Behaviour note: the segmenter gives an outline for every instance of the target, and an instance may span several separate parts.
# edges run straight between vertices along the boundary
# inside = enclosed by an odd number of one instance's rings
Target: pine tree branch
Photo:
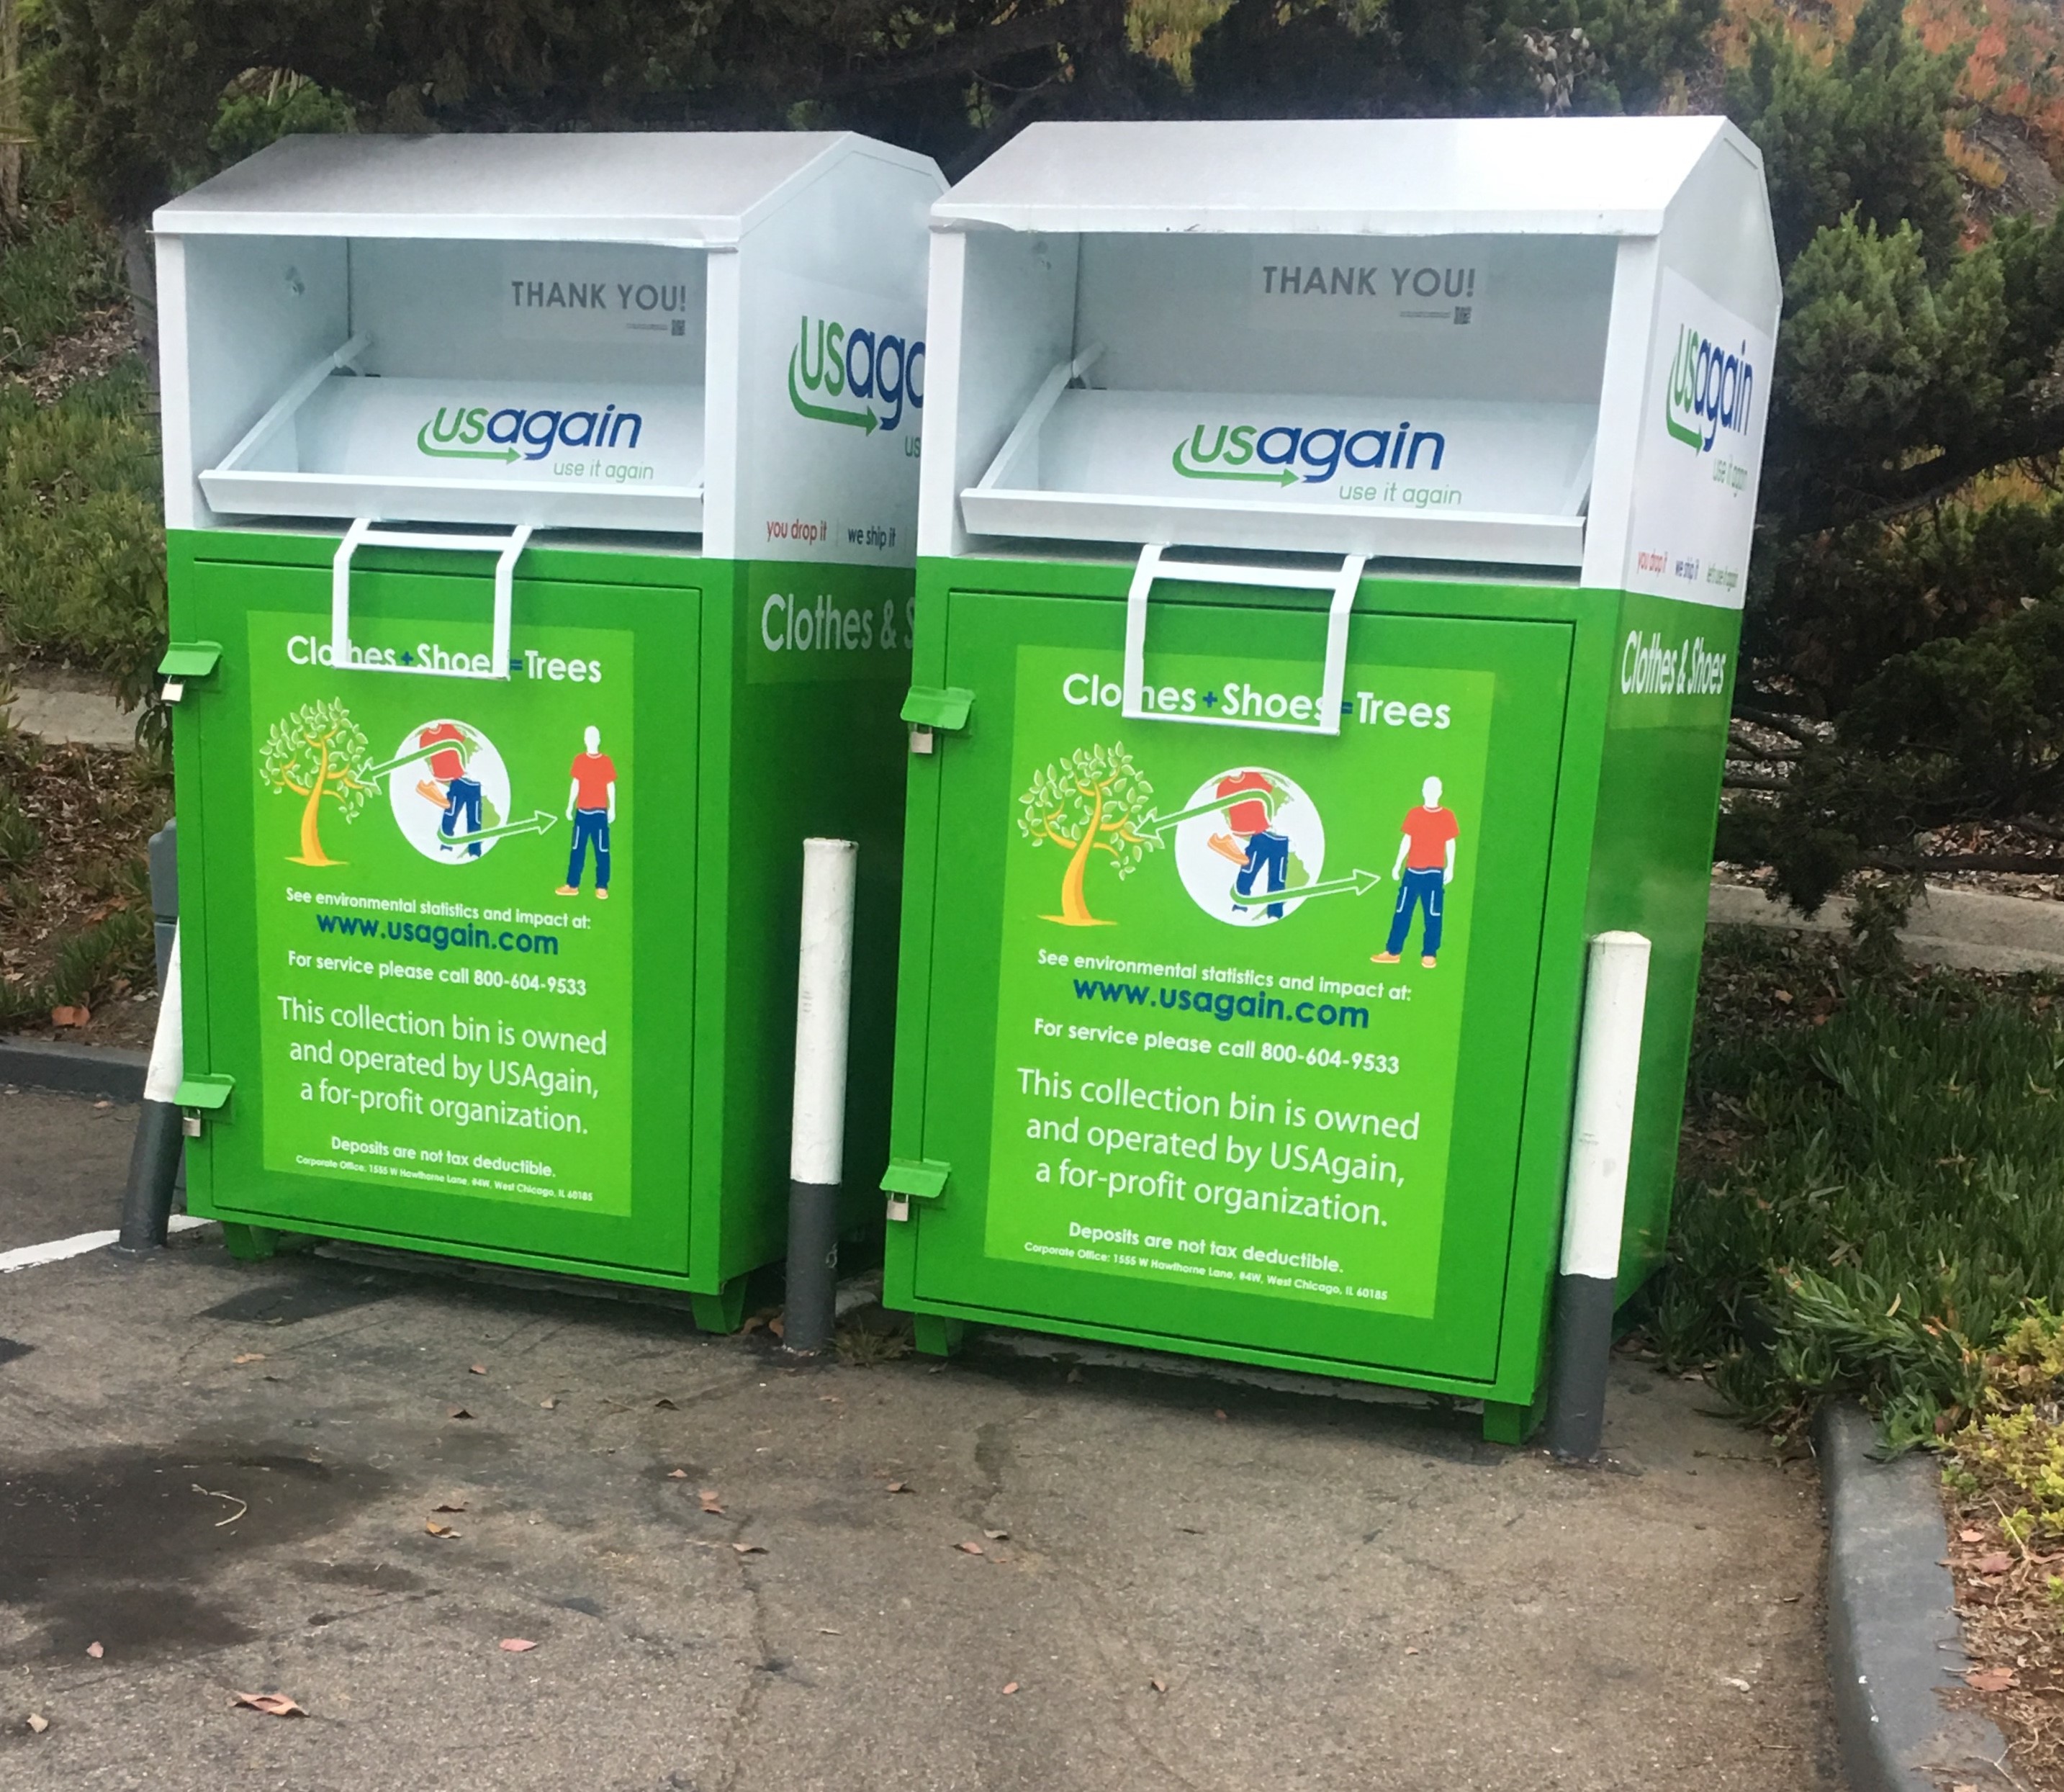
[[[817,96],[826,99],[872,94],[887,87],[923,81],[965,77],[1007,57],[1068,39],[1093,24],[1088,9],[1070,2],[1025,14],[974,31],[956,31],[937,40],[933,48],[872,63],[823,84]]]

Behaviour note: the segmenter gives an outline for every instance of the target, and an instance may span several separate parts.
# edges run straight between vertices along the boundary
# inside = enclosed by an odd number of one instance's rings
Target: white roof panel
[[[298,135],[287,137],[159,208],[153,223],[159,233],[635,242],[707,245],[733,244],[784,192],[807,184],[829,165],[856,153],[930,172],[929,160],[848,132],[702,132]]]
[[[1666,206],[1700,160],[1722,142],[1741,154],[1744,175],[1760,175],[1760,155],[1745,136],[1719,117],[1606,118],[1044,123],[1032,125],[950,190],[933,208],[934,228],[993,226],[1021,231],[1441,235],[1481,232],[1651,236],[1661,231]]]

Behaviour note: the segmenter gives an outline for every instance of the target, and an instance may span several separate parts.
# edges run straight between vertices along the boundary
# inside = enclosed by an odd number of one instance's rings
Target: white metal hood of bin
[[[769,321],[791,305],[806,317],[835,303],[897,345],[921,341],[921,295],[913,249],[941,181],[925,159],[846,132],[663,133],[288,137],[166,205],[157,214],[169,526],[263,517],[639,531],[737,543],[769,514],[812,515],[824,461],[773,440],[746,382],[772,386],[797,330]],[[884,450],[838,475],[866,486],[868,515],[890,515],[899,482]]]
[[[734,247],[752,226],[838,155],[856,152],[915,165],[920,161],[849,133],[768,131],[576,134],[290,136],[161,207],[153,220],[157,233],[644,243],[707,248]]]
[[[933,208],[935,228],[991,226],[1025,232],[1224,232],[1279,235],[1456,233],[1642,236],[1659,232],[1669,204],[1727,125],[1711,117],[1545,119],[1327,120],[1032,125],[966,177]]]
[[[932,369],[920,551],[958,555],[1042,540],[1319,552],[1570,569],[1599,583],[1623,583],[1631,447],[1647,439],[1648,388],[1664,383],[1691,318],[1744,369],[1727,390],[1760,392],[1779,291],[1759,155],[1723,119],[1669,118],[1049,124],[1030,127],[933,207]],[[1725,466],[1693,470],[1725,481],[1754,463],[1731,435]]]

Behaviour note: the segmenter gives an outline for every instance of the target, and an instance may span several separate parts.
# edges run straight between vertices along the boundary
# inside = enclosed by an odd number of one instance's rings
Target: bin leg
[[[691,1293],[691,1312],[698,1330],[724,1335],[736,1333],[744,1322],[748,1278],[741,1275],[732,1279],[716,1293]]]
[[[1482,1432],[1486,1441],[1514,1447],[1524,1445],[1540,1427],[1546,1411],[1546,1395],[1545,1388],[1530,1405],[1486,1400]]]
[[[229,1254],[240,1261],[255,1262],[271,1260],[278,1248],[280,1235],[272,1229],[224,1221],[221,1225],[224,1245]]]
[[[963,1321],[938,1315],[920,1314],[914,1316],[914,1344],[920,1354],[944,1358],[957,1354],[964,1338],[965,1325]]]

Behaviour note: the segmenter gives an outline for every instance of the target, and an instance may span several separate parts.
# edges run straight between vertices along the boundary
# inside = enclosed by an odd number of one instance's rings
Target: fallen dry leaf
[[[50,1728],[49,1721],[38,1713],[30,1713],[26,1720],[27,1726],[31,1733],[40,1735]]]
[[[972,1541],[962,1541],[954,1546],[958,1551],[970,1555],[979,1556],[985,1555],[986,1552],[982,1544]]]
[[[2015,1670],[2002,1666],[1989,1666],[1967,1671],[1964,1677],[1968,1687],[1982,1692],[2000,1692],[2016,1685]]]
[[[699,1492],[700,1509],[703,1512],[716,1516],[724,1516],[724,1510],[716,1490],[705,1489]]]
[[[1408,1646],[1403,1653],[1407,1656],[1415,1656],[1421,1653],[1417,1646]]]
[[[678,1410],[676,1403],[669,1398],[661,1397],[653,1402],[654,1407],[658,1410],[674,1411]]]
[[[908,1484],[902,1481],[893,1481],[888,1483],[886,1491],[891,1494],[907,1493],[913,1491]]]
[[[669,1472],[667,1478],[679,1479],[685,1479],[688,1478],[687,1472],[685,1469],[677,1468]]]
[[[1010,1533],[1004,1530],[985,1529],[984,1536],[992,1541],[1009,1540]]]
[[[772,1335],[779,1339],[785,1337],[785,1319],[779,1315],[768,1321],[768,1329]]]
[[[246,1352],[236,1354],[232,1359],[233,1364],[240,1366],[266,1360],[264,1353]]]
[[[50,1011],[51,1023],[55,1026],[67,1027],[84,1027],[90,1023],[91,1011],[87,1007],[78,1005],[59,1005]]]
[[[554,1410],[558,1403],[556,1398],[549,1398],[540,1401],[539,1405],[543,1410]]]
[[[450,1526],[439,1523],[435,1519],[425,1519],[425,1529],[430,1535],[436,1537],[457,1540],[460,1535]]]
[[[467,1505],[464,1500],[454,1499],[441,1503],[432,1508],[433,1511],[442,1513],[459,1513],[467,1511]]]
[[[2003,1552],[1996,1552],[1979,1558],[1975,1565],[1977,1572],[1988,1576],[1994,1576],[2007,1573],[2013,1565],[2012,1558]]]
[[[91,1657],[96,1660],[103,1658],[105,1652],[103,1645],[97,1640],[90,1643],[86,1651],[87,1654]]]
[[[455,1420],[470,1420],[474,1416],[470,1411],[462,1407],[455,1406],[448,1409],[448,1418]]]
[[[1014,1694],[1020,1689],[1019,1684],[1014,1681],[1005,1685],[1002,1689],[1002,1693],[1006,1696]]]
[[[1959,1532],[1960,1540],[1966,1544],[1976,1544],[1984,1540],[1984,1533],[1977,1529],[1965,1528]]]
[[[478,1364],[470,1365],[469,1372],[474,1374],[484,1376],[487,1374],[487,1370],[484,1366]]]
[[[1157,1677],[1150,1680],[1150,1687],[1158,1693],[1165,1693],[1167,1689],[1165,1681]]]
[[[1215,1420],[1223,1423],[1228,1422],[1228,1414],[1222,1409],[1215,1409],[1213,1415]]]
[[[766,1322],[763,1316],[756,1314],[748,1318],[741,1326],[739,1335],[743,1336],[749,1334],[763,1326]]]
[[[534,1649],[539,1645],[534,1641],[516,1637],[502,1639],[498,1646],[502,1651],[514,1653],[526,1653]]]
[[[238,1692],[232,1694],[232,1708],[246,1707],[279,1717],[306,1716],[305,1711],[295,1700],[285,1694],[275,1693],[251,1693]]]
[[[764,1546],[753,1543],[734,1542],[731,1547],[740,1556],[768,1552]]]

